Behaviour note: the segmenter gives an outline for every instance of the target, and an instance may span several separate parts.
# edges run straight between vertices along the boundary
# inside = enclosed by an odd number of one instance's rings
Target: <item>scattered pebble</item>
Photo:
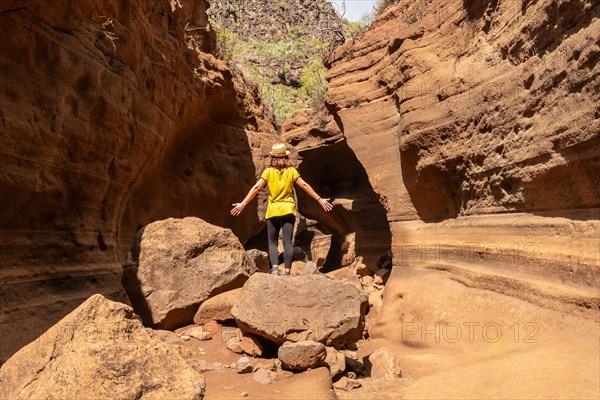
[[[264,384],[269,384],[272,382],[269,371],[261,368],[256,371],[253,375],[253,379],[259,383]]]
[[[248,357],[242,357],[237,361],[236,366],[236,368],[237,372],[241,374],[244,373],[248,373],[253,371],[253,368]]]
[[[246,397],[248,396],[248,392],[244,391],[240,393],[241,397]]]
[[[333,384],[334,388],[340,389],[346,391],[350,391],[356,388],[358,388],[362,386],[360,382],[358,380],[354,379],[350,379],[346,377],[342,377],[342,378]]]
[[[190,340],[190,336],[185,335],[181,335],[180,338],[185,341],[189,341]]]

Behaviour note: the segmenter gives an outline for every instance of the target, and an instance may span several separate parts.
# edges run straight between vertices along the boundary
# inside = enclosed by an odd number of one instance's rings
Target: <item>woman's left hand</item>
[[[243,210],[245,207],[246,206],[242,203],[233,203],[234,208],[230,211],[231,215],[236,216],[240,215]]]

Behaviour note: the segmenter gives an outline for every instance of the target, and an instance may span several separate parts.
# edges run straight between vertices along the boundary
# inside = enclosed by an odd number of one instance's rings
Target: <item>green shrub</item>
[[[239,49],[237,49],[241,41],[236,33],[230,31],[224,28],[215,27],[216,33],[216,44],[217,56],[226,62],[230,61],[234,59],[235,55],[239,53]]]
[[[217,35],[217,56],[226,62],[233,72],[240,71],[247,77],[258,85],[262,101],[273,114],[276,124],[280,126],[287,119],[298,109],[322,106],[326,85],[325,75],[326,71],[322,61],[323,57],[329,49],[323,41],[306,36],[285,37],[277,41],[254,40],[247,42],[242,39],[240,35],[221,27],[217,22],[211,21]],[[276,83],[278,79],[287,82],[292,81],[293,71],[297,71],[302,67],[298,84],[286,85]]]
[[[326,89],[327,82],[325,78],[326,70],[320,58],[312,58],[304,68],[301,75],[300,80],[302,90],[309,102],[308,106],[315,106],[322,104]]]

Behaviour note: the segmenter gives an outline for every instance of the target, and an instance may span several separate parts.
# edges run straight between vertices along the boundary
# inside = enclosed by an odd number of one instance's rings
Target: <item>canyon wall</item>
[[[418,263],[450,273],[454,279],[472,287],[490,289],[551,307],[565,308],[593,316],[599,309],[600,184],[600,110],[600,3],[587,0],[493,1],[440,0],[436,1],[401,1],[387,9],[361,37],[338,48],[328,61],[327,115],[317,119],[297,115],[284,129],[284,136],[297,147],[303,159],[300,168],[312,169],[316,158],[334,158],[337,170],[319,170],[326,182],[316,184],[318,191],[337,179],[348,188],[353,183],[372,188],[387,217],[387,225],[376,229],[383,239],[389,230],[395,266],[400,267]],[[333,197],[360,197],[363,193],[339,189],[327,194]],[[372,219],[360,218],[356,230],[372,231]],[[326,150],[342,144],[349,149],[353,157]],[[370,233],[371,247],[385,248],[385,241]],[[356,180],[350,171],[365,171],[368,182]]]
[[[275,136],[271,119],[265,116],[254,85],[232,75],[225,65],[210,54],[215,48],[215,35],[208,23],[204,0],[141,1],[129,2],[110,0],[75,2],[73,1],[3,1],[0,7],[0,132],[4,149],[0,153],[1,226],[0,363],[94,293],[128,302],[121,285],[122,264],[138,228],[156,219],[195,215],[217,225],[228,226],[243,240],[260,230],[265,198],[252,204],[241,218],[235,219],[228,214],[232,202],[241,200],[262,169],[264,157]]]

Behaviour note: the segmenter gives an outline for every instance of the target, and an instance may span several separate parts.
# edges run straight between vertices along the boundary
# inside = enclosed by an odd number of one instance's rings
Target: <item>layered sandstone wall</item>
[[[431,263],[433,267],[450,271],[466,284],[496,290],[513,295],[539,291],[543,304],[553,299],[597,310],[598,304],[600,226],[599,161],[600,127],[600,3],[587,0],[544,0],[528,2],[480,0],[476,1],[441,0],[416,2],[404,0],[386,10],[359,40],[339,47],[329,61],[326,107],[339,132],[338,139],[349,146],[386,211],[396,266],[410,261]],[[286,135],[307,152],[325,151],[329,129],[317,121],[289,125]],[[535,285],[542,280],[568,287],[539,288]],[[346,168],[356,168],[356,162],[346,163]],[[515,276],[524,277],[517,286]]]
[[[215,224],[229,226],[243,239],[259,230],[261,210],[249,209],[242,218],[234,219],[227,214],[231,203],[240,200],[254,180],[274,133],[271,121],[265,117],[254,86],[234,78],[224,64],[213,57],[214,37],[206,16],[206,2],[199,0],[121,2],[116,0],[70,2],[72,1],[4,1],[0,6],[0,131],[2,138],[0,182],[1,228],[0,360],[4,360],[17,349],[29,342],[95,292],[116,300],[127,301],[121,285],[122,263],[139,227],[159,218],[195,215]]]

